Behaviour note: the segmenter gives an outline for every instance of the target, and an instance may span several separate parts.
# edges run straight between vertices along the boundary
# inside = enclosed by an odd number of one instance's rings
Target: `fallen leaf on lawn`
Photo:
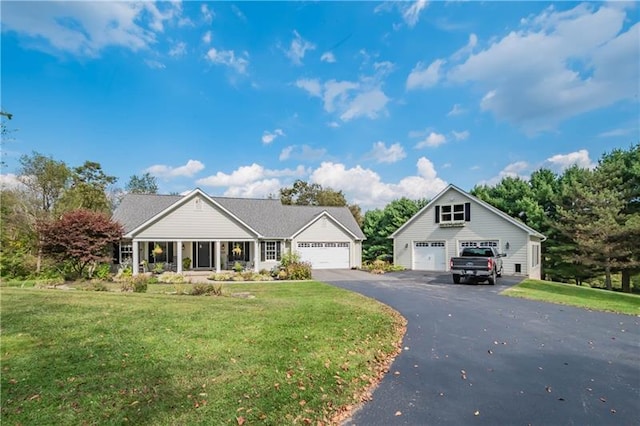
[[[242,426],[245,422],[246,421],[244,417],[237,417],[236,420],[237,420],[237,424],[240,426]]]
[[[34,399],[39,399],[40,397],[40,395],[39,394],[35,394],[28,398],[29,401],[36,400]]]
[[[402,412],[400,411],[396,411],[395,416],[401,416],[402,414]]]

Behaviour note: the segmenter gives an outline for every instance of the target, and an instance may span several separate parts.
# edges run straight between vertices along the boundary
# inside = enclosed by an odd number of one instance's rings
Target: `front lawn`
[[[528,279],[515,286],[502,292],[504,295],[580,307],[594,310],[605,311],[627,314],[640,315],[640,296],[636,295],[578,286],[531,279]]]
[[[2,326],[1,382],[2,422],[9,424],[233,424],[314,424],[335,422],[348,407],[362,400],[397,350],[404,330],[404,320],[395,312],[371,299],[317,282],[298,283],[234,284],[224,288],[225,296],[180,296],[155,293],[152,285],[148,294],[33,289],[0,287]],[[244,293],[245,298],[232,297],[230,293]]]

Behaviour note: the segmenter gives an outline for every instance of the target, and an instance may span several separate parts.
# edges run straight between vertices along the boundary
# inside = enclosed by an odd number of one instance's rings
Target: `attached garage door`
[[[314,269],[347,269],[350,267],[349,256],[350,251],[348,242],[298,242],[297,248],[302,261],[310,262]]]
[[[423,241],[421,242],[415,242],[414,247],[414,263],[413,270],[444,271],[446,270],[446,264],[445,243],[436,241]]]
[[[478,240],[474,241],[459,241],[458,253],[460,253],[464,247],[475,247],[479,248],[484,247],[495,247],[495,248],[499,247],[499,240]]]

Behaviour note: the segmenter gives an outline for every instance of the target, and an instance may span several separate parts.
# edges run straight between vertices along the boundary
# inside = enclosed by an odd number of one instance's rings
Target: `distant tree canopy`
[[[111,204],[108,198],[107,191],[108,187],[116,182],[118,178],[106,174],[99,163],[90,161],[87,161],[81,166],[73,168],[71,176],[71,185],[60,200],[60,207],[59,212],[63,212],[78,209],[85,209],[107,213],[111,212]]]
[[[310,184],[301,180],[296,180],[291,187],[280,188],[280,199],[282,204],[287,205],[331,206],[339,206],[337,207],[347,206],[358,223],[361,227],[363,220],[360,207],[357,204],[349,205],[342,191],[336,191],[330,188],[323,188],[320,184],[314,183]]]
[[[125,191],[128,193],[139,194],[157,194],[158,188],[157,180],[154,176],[147,172],[140,176],[132,175],[129,180],[125,187]]]
[[[543,275],[548,279],[565,282],[572,279],[577,285],[603,275],[606,289],[612,289],[612,273],[622,273],[622,290],[629,293],[631,275],[640,272],[640,249],[637,242],[640,237],[640,144],[636,144],[627,150],[617,149],[603,155],[598,164],[593,170],[574,166],[557,175],[546,169],[541,169],[533,173],[528,180],[510,177],[505,178],[495,186],[476,186],[471,193],[546,235],[548,239],[543,245]]]
[[[364,218],[363,229],[366,239],[363,243],[363,260],[370,261],[378,259],[391,261],[393,258],[393,241],[388,237],[413,216],[422,208],[428,204],[428,200],[424,199],[418,200],[411,200],[404,197],[390,203],[383,209],[370,210],[365,213]]]

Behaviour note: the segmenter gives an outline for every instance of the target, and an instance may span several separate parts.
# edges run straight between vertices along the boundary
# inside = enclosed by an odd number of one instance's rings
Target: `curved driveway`
[[[518,282],[516,278],[502,277],[496,286],[452,284],[449,275],[410,271],[375,276],[361,271],[314,271],[314,278],[374,298],[398,310],[408,321],[403,350],[373,395],[373,400],[366,403],[345,425],[640,425],[640,317],[599,312],[502,296],[499,292]]]

